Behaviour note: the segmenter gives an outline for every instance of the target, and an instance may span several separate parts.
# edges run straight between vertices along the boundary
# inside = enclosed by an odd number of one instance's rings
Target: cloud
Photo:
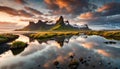
[[[104,56],[109,57],[112,55],[104,50],[99,49],[98,51],[97,49],[98,54],[100,54]]]
[[[4,12],[11,15],[16,16],[31,17],[34,16],[33,14],[29,13],[24,10],[18,10],[8,7],[4,6],[0,6],[0,12]]]
[[[96,7],[95,5],[88,3],[88,1],[86,0],[44,0],[45,3],[50,10],[53,10],[51,12],[55,14],[77,14],[75,15],[85,12],[90,11]]]
[[[43,13],[33,8],[29,7],[26,7],[24,8],[34,14],[40,15],[44,14]]]
[[[15,24],[17,23],[5,22],[1,22],[0,20],[0,25],[6,25],[11,24]]]
[[[28,3],[24,0],[15,0],[16,3],[21,4],[26,4]]]
[[[30,17],[35,16],[33,14],[29,13],[24,10],[18,10],[18,15],[26,17]]]
[[[105,5],[97,9],[97,12],[101,12],[101,15],[106,16],[113,15],[120,14],[120,3],[114,2],[106,4]]]
[[[95,15],[95,14],[91,12],[86,12],[88,13],[84,13],[80,15],[80,18],[85,18],[90,19],[96,16]]]
[[[99,17],[108,16],[120,14],[120,3],[117,3],[114,2],[106,4],[101,7],[96,10],[98,11],[93,12],[89,12],[81,14],[80,13],[80,18],[87,18],[87,19]]]
[[[12,15],[17,15],[17,10],[14,9],[9,7],[4,6],[0,6],[0,12],[4,12]]]
[[[12,22],[6,22],[0,21],[0,30],[4,31],[9,29],[10,30],[14,30],[15,29],[17,24]]]
[[[103,13],[97,12],[88,12],[80,14],[80,16],[78,17],[85,19],[93,19],[103,16],[101,14]]]

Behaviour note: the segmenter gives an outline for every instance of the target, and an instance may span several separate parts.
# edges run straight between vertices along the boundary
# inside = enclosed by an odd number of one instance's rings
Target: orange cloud
[[[82,45],[83,47],[89,49],[93,49],[96,45],[97,47],[97,44],[93,42],[86,42],[88,43],[83,43]]]
[[[80,15],[80,18],[85,18],[90,19],[94,17],[94,14],[91,12],[86,12],[88,13],[84,13]]]
[[[70,7],[70,3],[66,1],[61,0],[57,0],[56,3],[59,7],[59,8],[64,9],[64,7],[67,11],[71,12],[69,11],[72,11],[72,8]]]
[[[111,7],[111,5],[107,4],[97,9],[98,12],[102,12],[106,10],[109,10]]]
[[[89,11],[94,8],[90,8],[88,7],[94,6],[96,5],[89,4],[87,0],[44,0],[47,5],[47,7],[51,10],[53,10],[53,13],[62,14],[69,14],[67,13],[73,14],[77,14],[81,13],[85,11],[85,12],[88,11]],[[85,9],[86,9],[87,10],[85,10]]]
[[[106,5],[102,7],[97,9],[98,12],[103,12],[103,11],[108,9],[109,8],[111,7],[107,5]]]
[[[105,5],[97,9],[98,12],[102,12],[108,10],[117,10],[115,9],[119,10],[120,4],[120,3],[117,3],[113,2],[111,3],[105,4]]]
[[[109,53],[104,50],[98,49],[100,50],[97,50],[98,53],[104,56],[109,57],[111,56]]]
[[[106,16],[114,15],[119,14],[120,14],[120,3],[110,3],[106,4],[99,8],[94,12],[90,12],[84,13],[80,15],[80,18],[85,18],[89,19],[97,17]]]
[[[57,7],[57,8],[62,9],[64,9],[68,11],[69,12],[73,11],[72,10],[72,6],[71,8],[70,5],[71,1],[75,2],[72,0],[67,1],[61,0],[45,0],[45,3],[51,6],[54,5],[58,6]],[[53,9],[55,8],[53,7],[52,7]],[[70,2],[69,3],[69,1],[70,1]]]

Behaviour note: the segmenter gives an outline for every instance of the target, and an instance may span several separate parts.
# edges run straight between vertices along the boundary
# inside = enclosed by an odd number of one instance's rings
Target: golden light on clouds
[[[97,44],[92,42],[88,42],[86,43],[81,44],[83,47],[89,49],[93,49],[95,45],[96,47]]]
[[[111,56],[110,53],[109,53],[104,50],[101,49],[97,50],[98,54],[100,54],[104,56],[109,57]]]
[[[102,12],[110,7],[108,6],[104,6],[102,7],[97,9],[98,12]]]
[[[84,18],[90,19],[94,17],[93,13],[91,12],[86,12],[88,13],[84,13],[80,15],[80,18],[86,19]]]
[[[72,11],[71,7],[70,7],[69,3],[62,0],[57,0],[56,3],[57,4],[59,5],[59,8],[63,9],[64,8],[68,11],[70,11],[68,12]]]
[[[17,25],[19,25],[24,26],[28,24],[29,23],[25,21],[21,21],[21,19],[30,19],[25,17],[19,16],[13,16],[3,12],[0,12],[0,22],[4,22],[13,23],[17,23]]]

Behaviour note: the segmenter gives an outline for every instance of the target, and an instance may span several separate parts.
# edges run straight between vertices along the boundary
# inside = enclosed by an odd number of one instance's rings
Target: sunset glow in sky
[[[93,24],[100,25],[98,24],[104,25],[104,24],[109,22],[110,24],[119,23],[120,23],[120,0],[105,0],[107,1],[101,0],[0,0],[0,21],[0,25],[2,25],[1,23],[15,23],[16,26],[20,26],[18,28],[25,26],[29,23],[29,21],[47,20],[48,21],[55,20],[61,15],[65,17],[65,19],[70,21],[70,23],[75,24],[82,24],[86,23],[90,25],[95,25]],[[116,26],[115,27],[116,29]]]

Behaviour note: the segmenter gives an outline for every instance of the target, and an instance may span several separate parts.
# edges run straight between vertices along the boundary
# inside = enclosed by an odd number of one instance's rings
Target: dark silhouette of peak
[[[65,24],[70,25],[69,21],[68,20],[64,22],[67,23]]]
[[[64,21],[64,20],[63,16],[59,16],[61,17],[56,21],[56,24],[50,29],[53,30],[79,30],[79,28],[74,27],[69,24],[69,21]]]
[[[63,20],[64,22],[64,20],[63,16],[60,16],[60,20]]]
[[[46,25],[46,22],[44,22],[41,20],[40,20],[35,24],[38,26],[42,26]]]
[[[64,21],[64,20],[63,16],[59,16],[61,17],[56,21]]]
[[[22,29],[19,30],[25,30],[30,31],[33,30],[31,31],[38,30],[46,30],[50,28],[52,26],[47,24],[48,21],[45,21],[45,22],[41,20],[37,20],[39,21],[37,23],[33,22],[29,22],[29,25],[28,25]]]
[[[61,17],[57,20],[56,24],[58,24],[65,25],[63,16],[59,16]]]
[[[35,23],[31,21],[30,23],[29,21],[29,25],[34,25]]]
[[[43,23],[42,20],[38,20],[38,23]]]

